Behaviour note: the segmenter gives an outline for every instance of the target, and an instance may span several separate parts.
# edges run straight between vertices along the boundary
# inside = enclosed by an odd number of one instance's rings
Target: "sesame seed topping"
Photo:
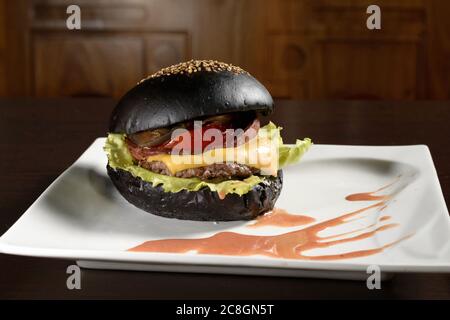
[[[186,73],[190,74],[201,71],[212,72],[216,72],[225,71],[232,72],[236,74],[248,73],[241,68],[230,64],[213,60],[189,60],[191,61],[184,62],[177,64],[164,68],[149,76],[141,80],[138,84],[139,84],[146,80],[160,77]]]

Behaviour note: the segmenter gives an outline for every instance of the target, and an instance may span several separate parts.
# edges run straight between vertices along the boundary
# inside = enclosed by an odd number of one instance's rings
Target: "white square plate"
[[[426,146],[356,146],[314,145],[299,164],[285,169],[283,190],[275,206],[291,213],[312,216],[316,221],[308,224],[295,226],[266,226],[259,228],[250,228],[251,222],[199,222],[168,219],[148,214],[127,203],[114,188],[106,174],[106,157],[102,149],[105,139],[99,137],[81,157],[54,182],[0,239],[0,253],[76,260],[80,266],[91,268],[247,274],[355,279],[365,278],[368,265],[378,265],[385,275],[398,272],[450,272],[450,220],[431,156]],[[281,235],[292,231],[316,229],[314,236],[321,237],[310,250],[298,251],[302,258],[289,259],[264,255],[243,256],[216,254],[202,254],[191,251],[183,253],[133,252],[127,250],[151,240],[168,239],[205,238],[224,231],[267,237]],[[365,193],[362,198],[375,196],[373,200],[349,201],[347,195]],[[323,246],[319,243],[340,239],[351,239]],[[343,215],[369,207],[373,207],[343,219]],[[324,226],[317,232],[317,224]],[[352,197],[357,200],[361,195]],[[384,186],[382,190],[372,192]]]

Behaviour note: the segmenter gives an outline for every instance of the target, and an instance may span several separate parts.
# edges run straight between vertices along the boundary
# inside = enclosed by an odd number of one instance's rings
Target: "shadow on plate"
[[[246,221],[223,222],[218,223],[177,220],[156,216],[141,210],[128,203],[117,191],[107,175],[106,170],[102,171],[91,167],[74,166],[55,181],[43,201],[48,206],[48,210],[58,216],[57,218],[66,220],[65,223],[77,224],[86,230],[92,229],[96,232],[102,232],[120,234],[131,234],[135,236],[145,236],[152,235],[152,237],[165,236],[172,234],[181,237],[199,233],[220,231],[246,224]]]

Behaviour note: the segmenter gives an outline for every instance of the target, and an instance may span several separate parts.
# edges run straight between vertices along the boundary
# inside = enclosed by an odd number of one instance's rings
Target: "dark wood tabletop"
[[[0,298],[124,298],[177,299],[268,299],[335,298],[401,299],[406,298],[450,298],[450,274],[398,274],[390,281],[382,283],[382,290],[367,290],[365,282],[355,281],[200,274],[176,273],[82,270],[82,290],[70,290],[66,288],[66,268],[75,261],[56,260],[5,255],[0,255]],[[0,235],[7,231],[54,179],[76,160],[95,138],[106,134],[109,115],[115,103],[108,99],[0,99]],[[350,101],[309,102],[277,101],[275,113],[271,117],[276,123],[284,127],[283,135],[288,143],[299,137],[312,137],[315,143],[367,145],[392,145],[425,144],[430,147],[447,204],[450,200],[450,102],[374,102]]]

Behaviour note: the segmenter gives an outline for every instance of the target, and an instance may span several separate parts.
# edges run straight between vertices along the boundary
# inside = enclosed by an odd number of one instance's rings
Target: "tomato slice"
[[[201,127],[194,127],[189,130],[185,129],[181,133],[171,138],[165,142],[157,146],[147,147],[138,145],[128,138],[127,140],[128,147],[134,158],[140,160],[152,155],[163,153],[169,154],[171,153],[182,154],[196,154],[203,153],[207,147],[208,149],[228,147],[234,147],[246,142],[255,137],[260,127],[260,123],[257,118],[243,131],[238,136],[230,123],[216,122],[212,122],[205,124]],[[204,134],[211,129],[218,130],[214,133],[209,132],[207,136]]]
[[[213,148],[230,147],[234,147],[255,137],[260,127],[260,123],[258,119],[255,119],[240,135],[236,135],[231,125],[224,125],[223,123],[215,122],[204,125],[202,127],[194,128],[174,137],[170,140],[161,146],[161,148],[173,150],[175,148],[188,154],[194,154],[203,153],[206,148],[213,149]],[[217,139],[217,132],[205,137],[205,133],[211,129],[218,130],[220,133],[220,139]]]
[[[161,148],[171,150],[175,148],[189,154],[196,154],[201,153],[211,144],[215,144],[214,147],[222,147],[224,143],[225,134],[227,129],[231,128],[220,123],[211,123],[199,127],[195,127],[189,130],[184,130],[184,132],[174,137],[162,145],[161,144]],[[220,141],[209,141],[204,138],[205,133],[211,129],[218,130],[221,135]]]

